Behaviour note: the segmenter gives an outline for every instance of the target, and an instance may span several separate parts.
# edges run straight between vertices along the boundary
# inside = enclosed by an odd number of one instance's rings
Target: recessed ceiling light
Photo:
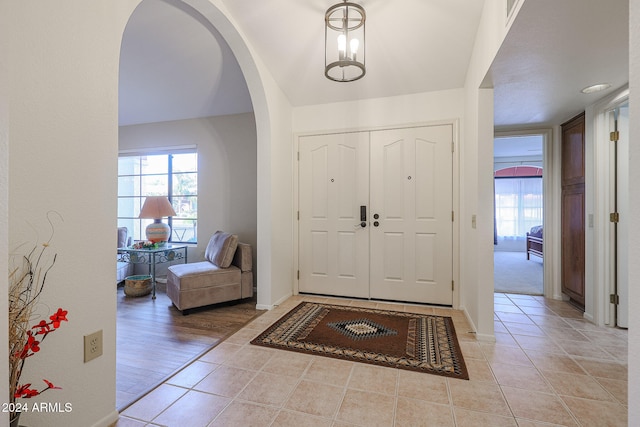
[[[607,89],[611,87],[611,84],[605,83],[601,83],[603,84],[597,84],[586,87],[580,91],[583,92],[581,93],[588,94],[601,91]]]

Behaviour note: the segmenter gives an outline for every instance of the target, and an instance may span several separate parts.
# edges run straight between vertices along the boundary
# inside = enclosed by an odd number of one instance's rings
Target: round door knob
[[[362,221],[360,225],[362,226],[360,227],[364,227],[362,228],[366,227],[366,222]]]
[[[379,225],[379,222],[378,221],[374,221],[373,225],[376,227],[380,226]]]
[[[375,213],[373,217],[375,218],[373,219],[379,219],[379,214]]]

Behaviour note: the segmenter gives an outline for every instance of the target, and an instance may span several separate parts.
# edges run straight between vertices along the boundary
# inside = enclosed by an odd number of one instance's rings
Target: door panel
[[[452,243],[452,125],[440,125],[408,129],[300,137],[299,204],[300,210],[299,233],[300,273],[299,288],[300,292],[452,305]],[[366,227],[361,227],[360,206],[367,206]]]
[[[387,232],[382,235],[384,240],[383,247],[381,248],[384,252],[383,265],[383,279],[389,281],[395,281],[400,282],[405,280],[405,270],[404,261],[406,257],[405,250],[405,237],[404,233],[396,232]]]
[[[584,194],[584,188],[581,186],[573,186],[568,189],[564,189],[562,193],[562,257],[563,261],[562,266],[562,291],[570,297],[574,302],[583,307],[585,302],[585,288],[584,283],[585,279],[584,230],[585,199]]]
[[[300,137],[299,186],[299,235],[300,273],[299,290],[303,292],[369,298],[369,269],[368,265],[369,237],[367,227],[360,227],[360,206],[369,206],[369,138],[367,132],[335,135]]]
[[[584,174],[585,168],[585,139],[585,115],[583,113],[562,125],[561,194],[561,238],[562,290],[578,308],[584,310],[585,300],[585,178]]]
[[[434,275],[435,268],[434,264],[434,260],[436,256],[437,250],[436,240],[434,234],[428,234],[420,233],[416,235],[416,258],[421,261],[416,264],[416,281],[424,283],[434,282],[436,279]]]
[[[404,181],[403,174],[396,171],[405,171],[405,154],[407,151],[405,140],[391,141],[381,148],[383,159],[377,161],[372,168],[373,172],[372,180],[375,186],[382,188],[383,194],[387,196],[382,198],[383,214],[386,220],[402,220],[405,213],[405,198],[407,195],[402,190]],[[376,171],[381,170],[381,174]]]
[[[311,191],[314,197],[310,199],[311,205],[311,215],[313,219],[320,220],[327,220],[329,215],[328,208],[328,186],[329,162],[328,155],[329,147],[326,145],[321,145],[309,153],[311,167],[310,171],[311,175],[310,179]]]
[[[436,144],[418,140],[416,142],[416,163],[422,167],[416,167],[415,175],[416,183],[416,192],[415,196],[416,204],[416,218],[422,220],[434,220],[436,205],[434,202],[436,199],[436,183],[438,178],[435,173],[437,169],[434,163],[437,159]]]
[[[448,125],[380,131],[371,132],[371,213],[379,215],[379,225],[371,228],[371,246],[370,250],[371,268],[370,285],[372,298],[434,303],[450,305],[452,301],[451,283],[452,279],[452,127]]]
[[[329,274],[329,262],[328,258],[329,250],[329,240],[327,231],[317,231],[311,230],[310,235],[310,242],[312,250],[311,253],[312,257],[311,270],[310,269],[311,274],[317,277],[327,277]]]

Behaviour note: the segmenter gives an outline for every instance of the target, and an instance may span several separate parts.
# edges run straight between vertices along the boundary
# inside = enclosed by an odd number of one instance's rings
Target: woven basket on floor
[[[138,297],[148,295],[151,291],[151,275],[136,275],[126,277],[125,281],[124,292],[126,296],[134,297]]]

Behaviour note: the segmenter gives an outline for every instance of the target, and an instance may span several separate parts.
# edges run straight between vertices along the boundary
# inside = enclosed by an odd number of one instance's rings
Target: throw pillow
[[[238,239],[237,235],[226,233],[218,230],[211,238],[205,251],[205,257],[208,261],[221,268],[228,268],[231,264],[237,247]]]

